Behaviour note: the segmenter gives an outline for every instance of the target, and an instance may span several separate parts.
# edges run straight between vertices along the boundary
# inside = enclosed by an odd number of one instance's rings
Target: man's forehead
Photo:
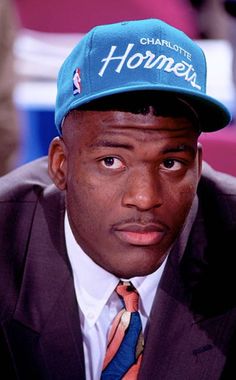
[[[68,117],[68,119],[63,128],[63,136],[73,136],[79,139],[83,138],[96,140],[97,138],[102,139],[110,138],[114,139],[121,138],[133,138],[139,136],[139,138],[144,139],[149,136],[153,136],[157,134],[161,133],[162,138],[171,134],[172,137],[176,136],[183,137],[192,135],[193,132],[197,133],[195,126],[191,119],[184,116],[175,117],[169,116],[158,116],[153,113],[143,114],[134,114],[130,112],[116,111],[85,111],[76,111]]]

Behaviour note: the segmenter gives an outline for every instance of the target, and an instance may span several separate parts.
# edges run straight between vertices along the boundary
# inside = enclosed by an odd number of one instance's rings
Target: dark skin
[[[66,117],[63,127],[63,136],[53,139],[49,152],[49,173],[56,186],[61,190],[65,190],[69,221],[74,235],[78,243],[90,258],[100,266],[118,277],[127,278],[146,275],[155,271],[163,261],[169,249],[182,229],[196,192],[201,173],[201,149],[198,143],[198,133],[190,116],[166,116],[156,115],[151,108],[144,114],[135,114],[131,112],[119,110],[75,110]]]

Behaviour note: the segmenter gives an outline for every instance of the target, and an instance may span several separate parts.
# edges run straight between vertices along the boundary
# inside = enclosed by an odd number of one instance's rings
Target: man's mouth
[[[167,229],[163,226],[151,223],[143,225],[144,224],[131,224],[127,224],[119,225],[114,230],[119,239],[124,242],[132,245],[145,246],[149,246],[158,244],[163,238],[167,231]]]

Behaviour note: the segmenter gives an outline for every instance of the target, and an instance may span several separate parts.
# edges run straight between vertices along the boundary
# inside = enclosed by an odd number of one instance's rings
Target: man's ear
[[[202,145],[199,141],[197,146],[198,152],[198,174],[199,180],[202,172]]]
[[[59,137],[55,137],[50,144],[49,148],[48,159],[48,171],[51,178],[54,183],[60,190],[64,190],[66,189],[67,167],[67,162],[66,147],[64,141]]]

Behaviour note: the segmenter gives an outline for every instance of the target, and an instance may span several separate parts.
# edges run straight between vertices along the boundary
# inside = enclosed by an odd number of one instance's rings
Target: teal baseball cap
[[[107,96],[135,91],[155,91],[159,93],[167,93],[179,96],[186,101],[195,111],[199,119],[201,130],[207,132],[219,130],[229,124],[231,120],[230,112],[220,101],[206,94],[206,84],[207,68],[205,55],[200,46],[181,31],[170,25],[158,19],[142,19],[144,20],[128,21],[94,27],[83,37],[67,57],[59,70],[57,84],[57,95],[55,109],[55,123],[59,133],[61,134],[61,127],[64,119],[70,111],[95,100]]]

